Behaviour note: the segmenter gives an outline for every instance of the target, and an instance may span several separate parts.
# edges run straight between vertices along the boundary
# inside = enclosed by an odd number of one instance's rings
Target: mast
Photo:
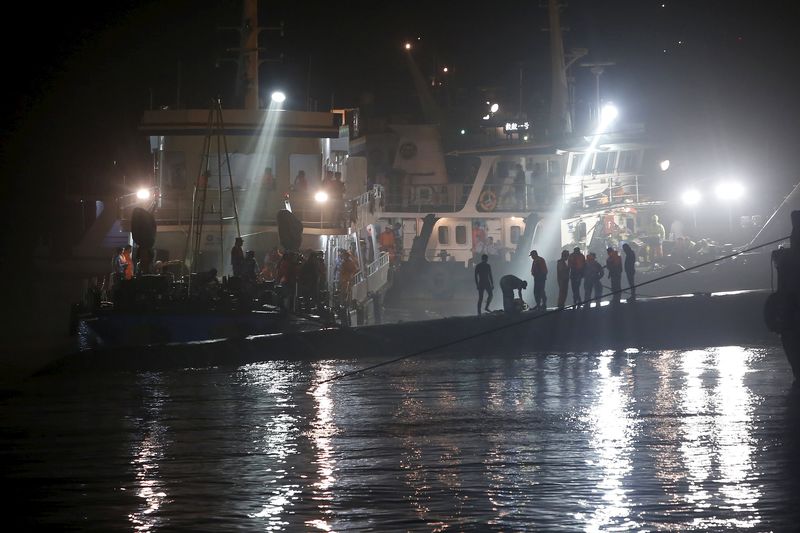
[[[573,132],[570,115],[568,111],[568,90],[562,34],[560,23],[558,0],[548,0],[549,28],[551,59],[551,108],[549,126],[549,135],[551,139],[558,139]]]
[[[240,46],[241,60],[240,68],[241,78],[244,90],[244,108],[248,110],[259,110],[259,89],[258,68],[259,64],[258,49],[258,36],[259,32],[258,21],[258,0],[243,0],[243,10]]]

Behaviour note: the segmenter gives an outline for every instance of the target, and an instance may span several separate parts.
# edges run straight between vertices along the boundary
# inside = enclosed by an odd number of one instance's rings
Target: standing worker
[[[610,247],[607,250],[608,255],[606,263],[606,268],[608,271],[608,276],[611,282],[612,299],[612,303],[620,303],[621,295],[621,278],[623,266],[621,258],[616,250]]]
[[[532,250],[529,255],[532,259],[531,274],[534,280],[534,297],[536,304],[533,310],[546,310],[547,306],[547,301],[545,288],[548,271],[546,262],[543,258],[539,256],[537,250]]]
[[[234,246],[232,248],[230,253],[233,276],[240,277],[242,276],[244,269],[244,260],[245,262],[244,252],[242,248],[243,244],[243,239],[240,237],[236,237]]]
[[[379,245],[380,251],[388,253],[389,257],[391,263],[395,263],[396,259],[395,248],[395,234],[391,227],[387,225],[379,236]]]
[[[631,295],[627,301],[631,302],[635,301],[636,297],[635,282],[634,283],[635,271],[636,254],[628,243],[624,243],[623,246],[623,250],[625,254],[624,268],[629,286]]]
[[[566,250],[562,250],[561,257],[557,262],[557,280],[559,289],[558,300],[558,308],[562,310],[565,306],[565,302],[567,297],[570,275],[570,269],[568,264],[569,252]]]
[[[477,308],[478,314],[480,317],[484,291],[487,291],[487,297],[485,310],[488,312],[490,311],[489,307],[493,297],[493,278],[491,268],[488,262],[488,255],[483,254],[481,258],[481,263],[475,266],[474,273],[474,277],[479,296]]]
[[[568,259],[569,273],[572,288],[573,298],[573,304],[576,306],[580,306],[582,302],[580,290],[581,290],[581,282],[584,276],[584,271],[586,260],[579,247],[575,247]]]
[[[603,268],[596,259],[596,253],[590,252],[587,256],[584,271],[584,289],[585,293],[584,302],[587,308],[589,307],[593,291],[597,300],[597,307],[600,307],[600,299],[602,295],[602,286],[600,281],[603,273]]]
[[[132,256],[132,246],[129,244],[124,246],[122,256],[124,263],[124,279],[129,280],[133,278],[134,270],[134,266]]]
[[[528,283],[513,275],[504,275],[500,281],[500,285],[503,296],[504,311],[507,313],[515,313],[522,309],[517,309],[514,299],[514,291],[517,290],[520,301],[522,301],[522,290],[527,289]]]

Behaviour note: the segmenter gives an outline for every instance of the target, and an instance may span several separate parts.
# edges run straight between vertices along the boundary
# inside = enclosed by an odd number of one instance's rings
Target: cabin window
[[[593,172],[599,174],[606,174],[613,173],[616,160],[616,152],[602,152],[596,154]]]
[[[638,167],[639,151],[635,150],[626,150],[619,153],[619,161],[617,167],[617,171],[621,173],[629,173],[636,172],[637,167]]]
[[[574,154],[572,158],[570,169],[570,175],[581,175],[585,174],[585,169],[582,169],[582,165],[584,158],[584,154]]]
[[[467,240],[467,230],[466,226],[460,225],[456,226],[456,230],[455,235],[456,239],[456,243],[460,245],[466,244]]]
[[[445,245],[449,244],[449,227],[445,226],[440,226],[438,229],[438,236],[439,244]]]
[[[521,234],[521,227],[516,225],[510,227],[510,240],[511,244],[518,244]]]

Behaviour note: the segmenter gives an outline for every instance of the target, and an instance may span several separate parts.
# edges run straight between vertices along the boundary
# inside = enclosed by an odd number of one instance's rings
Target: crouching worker
[[[505,275],[500,280],[500,287],[502,292],[504,311],[507,313],[515,313],[521,311],[515,304],[514,291],[518,291],[518,296],[521,302],[522,300],[522,290],[527,289],[527,282],[513,275]]]

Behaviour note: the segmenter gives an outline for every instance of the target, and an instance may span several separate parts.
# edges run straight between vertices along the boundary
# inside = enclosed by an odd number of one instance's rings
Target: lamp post
[[[716,185],[715,192],[718,198],[726,203],[728,208],[729,235],[733,237],[732,210],[732,206],[734,202],[739,200],[744,194],[744,187],[740,182],[732,181],[723,181]]]
[[[314,197],[315,201],[319,204],[320,208],[320,228],[322,231],[323,225],[324,204],[328,201],[328,195],[326,191],[320,190],[315,193]]]
[[[693,225],[695,232],[697,232],[696,211],[696,207],[702,199],[701,193],[696,189],[688,189],[683,193],[681,197],[683,204],[692,208],[693,221]]]

